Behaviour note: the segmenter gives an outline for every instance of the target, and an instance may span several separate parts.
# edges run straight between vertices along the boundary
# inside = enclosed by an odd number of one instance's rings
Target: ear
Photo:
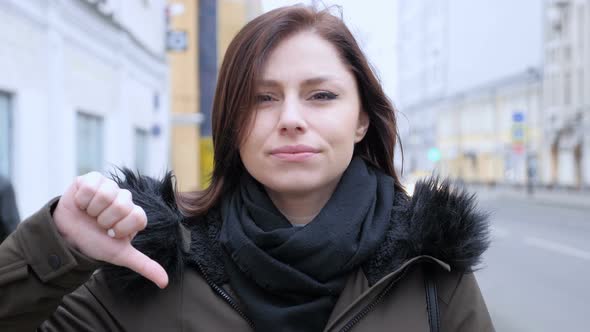
[[[355,143],[357,143],[361,141],[365,136],[368,130],[370,124],[370,120],[368,115],[365,111],[361,110],[359,113],[359,118],[357,122],[357,127],[355,133]]]

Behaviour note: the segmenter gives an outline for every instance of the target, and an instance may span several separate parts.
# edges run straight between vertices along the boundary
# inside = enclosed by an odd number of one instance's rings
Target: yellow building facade
[[[260,1],[247,0],[175,0],[168,3],[169,25],[168,41],[171,78],[171,105],[172,113],[171,164],[177,178],[179,190],[184,191],[203,188],[208,185],[213,165],[213,147],[211,137],[210,117],[217,73],[227,46],[238,31],[252,18],[261,13]]]
[[[170,66],[172,126],[171,149],[171,165],[177,177],[179,189],[183,191],[193,189],[199,185],[200,173],[200,162],[199,158],[200,152],[199,140],[200,134],[200,121],[190,121],[190,119],[199,119],[199,102],[198,56],[198,5],[196,1],[184,0],[169,1],[169,32],[184,33],[187,47],[183,50],[170,50],[168,54]],[[172,6],[176,6],[174,10]]]

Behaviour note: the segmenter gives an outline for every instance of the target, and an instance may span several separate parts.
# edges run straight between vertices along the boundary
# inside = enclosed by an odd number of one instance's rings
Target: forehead
[[[308,81],[312,77],[321,77],[330,80],[353,80],[352,74],[342,60],[336,48],[330,43],[315,33],[311,32],[301,32],[287,38],[279,43],[270,54],[262,69],[260,81]]]

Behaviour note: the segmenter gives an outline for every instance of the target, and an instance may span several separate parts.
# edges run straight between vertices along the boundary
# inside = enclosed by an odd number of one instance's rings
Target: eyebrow
[[[314,77],[306,79],[302,83],[303,86],[307,86],[320,84],[327,81],[336,80],[334,77],[328,76],[317,76],[319,77]],[[274,80],[260,80],[256,83],[260,86],[268,87],[281,86],[281,82]]]

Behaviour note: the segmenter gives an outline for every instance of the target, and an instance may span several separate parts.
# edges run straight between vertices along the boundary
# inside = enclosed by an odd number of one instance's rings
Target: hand
[[[59,232],[69,244],[84,254],[94,259],[129,268],[152,281],[160,288],[165,288],[168,283],[168,276],[163,268],[157,263],[133,247],[130,243],[137,233],[145,228],[147,224],[147,218],[143,209],[133,203],[131,194],[128,190],[120,189],[114,181],[97,172],[93,172],[77,177],[60,199],[53,215],[55,223]]]

